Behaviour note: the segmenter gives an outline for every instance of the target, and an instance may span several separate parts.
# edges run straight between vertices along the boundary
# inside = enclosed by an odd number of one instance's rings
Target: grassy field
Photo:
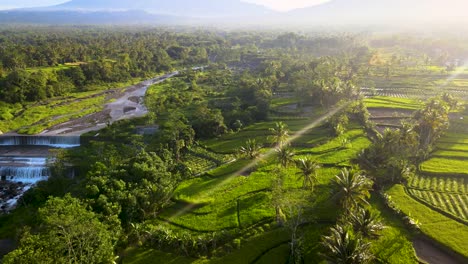
[[[201,144],[206,146],[209,149],[215,152],[222,153],[234,153],[250,139],[255,139],[259,144],[263,144],[265,146],[271,146],[273,142],[269,137],[272,133],[268,130],[275,126],[276,121],[269,121],[267,122],[261,122],[249,126],[237,133],[227,134],[218,138],[202,141]],[[292,143],[304,144],[311,146],[318,143],[326,141],[328,138],[327,133],[323,127],[321,127],[310,131],[309,131],[299,139]],[[302,118],[304,119],[292,120],[285,120],[283,121],[291,131],[291,136],[305,127],[313,121],[313,118]]]
[[[48,72],[64,70],[79,66],[81,64],[79,63],[66,63],[64,64],[60,64],[56,66],[45,67],[41,67],[27,68],[26,71],[31,72],[35,72],[39,71]]]
[[[458,160],[450,157],[444,158],[435,157],[425,162],[421,165],[421,169],[423,172],[435,174],[444,174],[451,175],[449,174],[466,175],[468,178],[467,162],[464,160]]]
[[[273,195],[271,190],[277,164],[269,129],[274,127],[277,120],[287,124],[291,136],[300,136],[290,144],[296,154],[295,159],[303,158],[309,156],[324,165],[318,172],[318,180],[311,203],[313,219],[318,222],[307,225],[301,232],[305,240],[304,256],[306,263],[324,263],[318,252],[322,251],[319,244],[321,237],[335,221],[340,211],[338,205],[332,198],[332,180],[343,168],[351,165],[351,161],[363,149],[371,144],[362,128],[354,123],[340,138],[332,137],[330,129],[325,126],[320,125],[308,131],[301,131],[325,113],[320,109],[315,109],[309,113],[298,115],[301,110],[290,107],[296,103],[296,98],[274,98],[272,105],[274,117],[267,121],[252,124],[235,133],[225,134],[218,138],[200,141],[200,147],[188,156],[187,165],[197,172],[201,172],[233,157],[248,139],[254,139],[263,146],[261,154],[266,155],[247,170],[242,169],[253,164],[252,161],[241,158],[215,168],[194,178],[183,181],[176,190],[172,199],[173,204],[162,212],[157,219],[150,220],[147,224],[167,226],[175,232],[188,232],[196,236],[204,234],[216,234],[222,232],[229,232],[235,235],[239,248],[233,247],[232,252],[223,257],[208,259],[199,259],[183,258],[151,249],[130,249],[123,263],[207,263],[287,263],[289,256],[289,231],[277,227],[274,222],[275,212],[272,202]],[[372,209],[381,213],[382,220],[388,228],[383,231],[385,235],[374,242],[372,250],[380,261],[390,263],[417,263],[414,250],[410,241],[411,236],[405,229],[400,220],[388,212],[383,212],[383,207],[379,199],[372,199]],[[376,106],[387,106],[413,110],[419,108],[421,104],[418,100],[405,99],[377,98],[372,102]],[[302,186],[302,179],[297,168],[290,166],[283,184],[288,193],[299,193]],[[158,90],[150,88],[149,92],[157,96]]]
[[[375,97],[363,99],[365,103],[368,108],[374,108],[395,109],[412,110],[416,110],[420,109],[423,105],[422,101],[418,100],[419,99],[401,98],[396,98],[384,96],[375,96]]]
[[[411,178],[406,186],[396,185],[387,192],[391,198],[403,212],[420,222],[422,232],[450,249],[468,257],[468,221],[468,161],[468,134],[459,132],[460,126],[464,126],[465,117],[459,120],[454,120],[459,126],[451,126],[451,131],[441,138],[437,143],[435,151],[431,154],[431,158],[420,165],[418,174]],[[422,105],[416,100],[375,97],[366,99],[368,107],[415,110]]]
[[[418,259],[411,243],[412,234],[407,231],[401,219],[385,207],[381,198],[377,194],[373,194],[370,199],[370,203],[374,212],[380,215],[382,222],[386,227],[381,233],[381,235],[377,241],[373,241],[371,250],[375,255],[378,261],[382,263],[396,263],[400,264],[419,263]]]
[[[432,154],[432,158],[420,165],[421,174],[413,178],[408,185],[408,192],[414,197],[446,213],[455,219],[468,220],[468,157],[468,135],[461,133],[456,133],[452,132],[447,134],[438,141],[437,150]]]
[[[123,263],[150,263],[155,261],[167,263],[239,263],[276,263],[280,260],[286,262],[289,255],[289,236],[287,230],[274,228],[270,231],[263,232],[257,227],[265,225],[274,227],[275,210],[272,204],[271,186],[276,166],[275,156],[261,159],[251,170],[244,173],[238,173],[252,161],[243,159],[220,166],[199,177],[181,182],[173,197],[174,204],[163,212],[158,219],[152,220],[151,224],[162,224],[169,225],[171,229],[198,234],[229,230],[240,235],[241,247],[224,257],[207,260],[199,259],[182,258],[150,249],[133,249],[128,257],[129,261]],[[331,181],[340,171],[342,166],[349,166],[349,161],[370,144],[363,131],[355,125],[342,136],[348,139],[348,144],[343,146],[341,139],[328,137],[328,129],[320,126],[308,131],[292,145],[297,154],[296,159],[309,155],[326,166],[318,171],[319,177],[312,205],[315,219],[321,222],[333,223],[339,211],[337,205],[331,198]],[[384,231],[386,236],[376,241],[373,250],[380,259],[391,259],[393,263],[416,263],[414,251],[411,246],[408,235],[398,220],[386,213],[381,215],[388,228]],[[205,141],[201,142],[215,153],[233,153],[248,139],[253,137],[266,144],[263,153],[268,153],[272,146],[267,139],[269,128],[274,126],[274,122],[262,122],[250,126],[238,133],[223,136],[219,139]],[[304,228],[303,233],[306,240],[305,258],[307,263],[322,263],[318,254],[321,250],[319,243],[321,237],[331,224],[313,224]],[[288,192],[297,192],[303,184],[298,170],[293,166],[288,168],[284,184]],[[299,120],[284,120],[295,134],[312,121],[308,119]],[[374,210],[379,211],[381,206],[378,201],[373,201]],[[396,244],[392,247],[388,247],[391,240]]]
[[[106,101],[106,95],[98,95],[102,92],[87,92],[78,94],[65,98],[59,98],[40,103],[26,105],[20,108],[22,110],[15,109],[11,119],[0,121],[0,131],[7,131],[18,130],[19,133],[30,134],[34,134],[39,133],[45,129],[56,124],[68,121],[73,118],[81,117],[101,110]],[[15,107],[7,106],[9,109],[19,107],[16,105]]]
[[[123,83],[107,84],[104,86],[94,87],[93,91],[76,93],[61,97],[46,100],[42,102],[23,104],[14,104],[0,103],[0,132],[16,131],[22,134],[37,134],[54,125],[65,122],[72,119],[82,117],[97,112],[101,111],[106,103],[110,102],[103,90],[111,88],[122,87],[126,87],[133,84],[138,80],[134,80]]]
[[[127,251],[122,263],[287,263],[289,256],[289,235],[287,230],[273,227],[275,213],[272,203],[271,185],[274,177],[275,157],[268,157],[258,162],[248,171],[241,170],[252,161],[241,159],[222,165],[199,176],[182,182],[175,192],[172,205],[150,223],[156,225],[167,225],[173,230],[196,235],[226,231],[237,234],[240,246],[223,257],[208,259],[196,259],[178,256],[147,248],[132,248]],[[408,193],[402,185],[397,185],[387,192],[402,211],[420,221],[422,231],[431,237],[462,255],[468,256],[468,228],[455,219],[466,219],[468,182],[463,178],[452,175],[466,173],[465,160],[468,156],[468,138],[455,133],[441,140],[432,159],[420,166],[423,172],[432,176],[415,176],[408,185]],[[324,263],[319,255],[321,249],[319,245],[320,239],[337,217],[338,207],[331,197],[331,182],[344,166],[350,166],[350,160],[371,143],[361,128],[355,125],[340,138],[332,138],[326,126],[319,126],[303,134],[291,144],[296,154],[296,159],[310,156],[325,166],[318,171],[319,177],[312,203],[314,218],[318,222],[305,226],[301,232],[305,240],[304,257],[306,263]],[[384,76],[385,68],[372,72],[372,79],[382,95],[364,99],[369,110],[383,111],[392,115],[392,111],[408,114],[424,106],[421,99],[447,91],[459,97],[468,94],[468,82],[465,78],[466,72],[447,82],[453,72],[446,72],[444,67],[427,66],[393,68],[389,80]],[[282,121],[287,124],[293,136],[324,113],[318,109],[306,114],[295,107],[298,99],[291,97],[273,99],[271,120],[247,126],[239,132],[200,142],[201,147],[189,155],[186,162],[195,172],[202,172],[229,160],[248,139],[254,139],[264,147],[262,153],[268,153],[272,146],[269,129],[273,127],[276,121]],[[377,241],[373,241],[371,249],[380,263],[419,263],[411,242],[413,234],[407,230],[401,219],[386,208],[378,196],[372,196],[371,201],[372,210],[379,214],[386,227]],[[297,192],[302,184],[298,170],[290,166],[283,186],[290,192]],[[446,213],[442,214],[419,202],[414,197]],[[161,89],[169,88],[172,83],[157,86]],[[148,92],[157,95],[158,89],[153,89]],[[282,86],[282,91],[289,92],[287,87]],[[390,54],[382,59],[391,59]],[[445,172],[449,174],[433,176]]]
[[[390,196],[392,201],[396,203],[400,209],[406,214],[419,221],[420,225],[421,231],[430,237],[460,254],[468,258],[468,230],[467,226],[435,211],[410,197],[405,191],[405,187],[402,185],[396,185],[386,192]]]
[[[450,92],[458,98],[468,96],[468,70],[465,66],[456,68],[451,71],[447,71],[446,67],[434,65],[428,65],[418,56],[414,57],[410,60],[413,65],[397,64],[393,64],[389,69],[385,64],[393,55],[397,55],[399,52],[391,51],[382,51],[373,68],[370,73],[369,79],[374,83],[376,88],[384,90],[376,93],[380,95],[399,96],[414,98],[425,98],[435,96],[444,92]],[[416,63],[417,59],[420,62]]]

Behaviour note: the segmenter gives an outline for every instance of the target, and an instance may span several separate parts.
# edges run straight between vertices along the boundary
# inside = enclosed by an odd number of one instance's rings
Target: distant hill
[[[386,25],[404,25],[415,22],[425,27],[429,25],[460,22],[468,23],[468,16],[465,9],[467,0],[334,0],[315,6],[299,9],[284,13],[275,12],[265,7],[244,2],[239,0],[72,0],[63,4],[44,8],[22,9],[0,12],[0,23],[94,24],[188,24],[252,26],[275,25],[284,26],[290,24],[297,27],[319,25],[357,25],[361,26]]]
[[[142,10],[153,13],[171,15],[190,17],[239,17],[265,15],[273,12],[265,7],[249,3],[238,0],[154,0],[74,0],[52,7],[56,9],[77,10],[75,9],[88,10]]]
[[[426,22],[431,21],[436,23],[438,19],[442,22],[453,20],[467,19],[465,7],[467,0],[334,0],[315,6],[294,10],[288,13],[286,17],[309,22],[325,22],[334,24],[353,23],[371,23],[388,22],[392,23],[405,22]]]
[[[42,11],[20,10],[13,10],[11,11],[0,11],[0,24],[30,24],[73,25],[110,24],[130,25],[145,24],[188,24],[194,21],[193,19],[171,16],[157,15],[149,14],[143,11],[119,11],[115,12],[99,11],[55,11]]]

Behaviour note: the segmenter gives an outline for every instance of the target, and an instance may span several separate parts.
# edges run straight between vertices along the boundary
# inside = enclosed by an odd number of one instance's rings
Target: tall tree
[[[239,149],[239,153],[249,158],[249,159],[253,159],[257,158],[260,154],[261,145],[259,145],[255,139],[250,139],[246,141],[245,146],[243,146]]]
[[[68,195],[63,198],[50,198],[47,202],[44,207],[39,209],[39,220],[41,224],[37,233],[32,233],[27,229],[21,239],[19,247],[4,258],[3,263],[7,264],[20,263],[113,263],[114,259],[113,248],[113,243],[119,234],[111,234],[106,226],[98,220],[97,216],[92,212],[88,211],[85,206],[79,200]]]
[[[294,151],[291,149],[287,147],[283,147],[281,148],[277,148],[276,151],[278,160],[280,164],[283,168],[287,167],[292,161],[293,163],[293,158],[295,155]]]
[[[307,158],[297,160],[296,162],[296,166],[301,170],[301,172],[303,179],[303,188],[306,189],[310,188],[313,191],[315,185],[317,181],[317,170],[321,167],[320,164],[310,157],[305,157]]]
[[[361,264],[370,263],[373,258],[372,254],[370,252],[370,243],[364,243],[360,238],[354,237],[350,234],[350,232],[341,226],[337,226],[330,229],[331,234],[328,236],[324,236],[321,243],[325,250],[322,255],[324,256],[329,263],[338,264]]]
[[[286,124],[282,122],[276,122],[274,128],[270,128],[270,132],[272,133],[271,137],[273,141],[277,148],[281,148],[285,145],[288,140],[289,136],[289,130]]]
[[[417,130],[419,134],[420,144],[420,149],[426,150],[438,139],[439,139],[448,127],[449,125],[449,116],[450,106],[444,101],[439,98],[433,98],[427,103],[423,109],[419,111],[415,114],[415,118],[418,122],[417,126]]]
[[[340,174],[336,176],[334,182],[333,182],[336,189],[336,194],[335,194],[343,208],[349,212],[356,208],[361,204],[368,204],[366,199],[370,197],[370,191],[372,187],[372,181],[365,176],[358,172],[351,172],[346,168],[342,170]]]
[[[286,220],[286,217],[282,209],[284,201],[284,197],[285,193],[284,188],[284,179],[286,175],[286,174],[283,168],[278,168],[273,171],[272,190],[272,203],[275,209],[275,216],[276,222],[278,226],[283,226]]]
[[[164,122],[159,133],[160,137],[163,142],[167,143],[169,147],[173,152],[174,157],[177,162],[181,159],[182,151],[188,149],[193,143],[195,139],[195,132],[192,127],[188,123],[187,118],[180,112],[175,111],[170,113],[168,118],[166,122]]]
[[[361,208],[355,212],[350,214],[347,218],[352,226],[355,232],[357,232],[368,238],[377,236],[378,232],[382,230],[385,227],[379,221],[377,215],[367,209]]]

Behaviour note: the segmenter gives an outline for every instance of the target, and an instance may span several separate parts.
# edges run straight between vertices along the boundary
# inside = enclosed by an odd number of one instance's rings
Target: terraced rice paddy
[[[432,158],[422,164],[420,169],[423,176],[416,176],[408,183],[408,190],[409,194],[450,215],[457,219],[468,220],[468,135],[464,133],[457,133],[451,132],[440,139],[437,145],[437,150],[432,154]]]
[[[185,159],[185,165],[189,167],[193,174],[197,175],[206,171],[214,168],[222,164],[230,162],[236,159],[235,158],[234,155],[224,154],[215,153],[207,150],[201,147],[193,147],[188,154]]]
[[[421,172],[432,175],[436,174],[448,176],[453,175],[468,177],[468,164],[467,160],[468,156],[468,135],[465,133],[454,133],[452,132],[440,139],[437,145],[437,150],[432,155],[433,157],[421,165]]]
[[[407,190],[410,195],[419,200],[443,212],[447,213],[457,219],[468,220],[468,134],[458,132],[457,127],[452,125],[450,132],[440,139],[436,146],[436,151],[431,154],[432,158],[422,163],[419,168],[420,174],[412,178],[407,185]],[[460,114],[453,118],[451,123],[461,123],[462,127],[466,117]]]
[[[408,195],[409,191],[405,191],[405,187],[401,185],[396,185],[386,192],[391,198],[391,199],[398,207],[402,211],[406,214],[417,220],[420,224],[421,231],[428,236],[463,256],[468,257],[468,229],[466,224],[461,220],[455,220],[455,218],[449,214],[437,212],[433,206],[430,207],[414,198],[414,195]]]
[[[261,159],[254,168],[242,174],[238,171],[252,161],[240,158],[233,162],[222,165],[196,178],[183,181],[176,190],[173,198],[174,204],[151,223],[167,225],[176,232],[190,232],[194,234],[229,232],[240,235],[242,246],[232,254],[212,262],[235,263],[271,263],[279,259],[287,260],[289,249],[289,238],[287,230],[274,228],[275,209],[272,205],[272,193],[271,188],[277,166],[274,161],[276,156]],[[336,217],[338,210],[329,210],[337,206],[330,198],[332,191],[330,182],[340,171],[342,166],[349,166],[349,160],[356,156],[359,151],[368,146],[370,142],[361,128],[353,127],[343,135],[349,140],[349,146],[343,146],[338,138],[329,138],[326,127],[317,127],[308,132],[296,142],[292,144],[298,158],[311,156],[324,165],[318,172],[319,176],[314,201],[314,219],[331,223]],[[263,122],[248,127],[237,134],[225,135],[218,140],[201,141],[209,148],[197,148],[190,159],[192,164],[203,164],[204,169],[212,164],[206,160],[226,161],[250,137],[259,138],[264,145],[262,153],[271,150],[272,146],[268,139],[269,128],[274,126],[274,122]],[[302,182],[298,169],[293,166],[286,169],[287,175],[283,185],[292,193],[301,192]],[[292,135],[308,124],[311,120],[285,120],[291,130]],[[308,237],[317,243],[328,225],[323,225],[323,230],[315,227],[306,230]],[[377,247],[378,253],[396,257],[400,253],[390,252],[383,252],[387,249]],[[304,256],[312,261],[317,258],[315,248],[311,254]],[[231,141],[228,145],[217,143]],[[396,232],[393,226],[388,229]],[[231,153],[226,155],[217,153]]]
[[[446,177],[442,176],[438,177],[434,176],[416,176],[410,180],[407,187],[409,194],[429,204],[429,205],[448,213],[452,216],[459,219],[468,220],[468,180],[463,177]]]
[[[417,110],[421,108],[423,104],[423,102],[417,99],[401,98],[397,98],[382,96],[378,96],[370,98],[366,98],[364,102],[365,102],[366,106],[371,109],[380,108],[390,109],[395,111],[402,110]]]
[[[467,256],[466,247],[459,245],[467,243],[461,241],[466,238],[466,233],[468,222],[468,115],[460,112],[450,113],[450,132],[438,140],[435,151],[431,154],[431,158],[420,165],[418,174],[410,179],[406,186],[394,187],[388,194],[392,196],[400,209],[420,222],[423,233],[463,255]],[[386,95],[366,98],[365,101],[371,115],[371,119],[377,125],[377,129],[381,132],[386,128],[393,128],[398,127],[399,122],[421,107],[423,102],[418,99],[425,97],[412,94],[413,90],[408,89],[408,93],[399,93],[396,88],[389,91],[376,92],[380,95]],[[452,232],[450,226],[460,231],[460,241],[454,243],[452,235],[444,235],[448,232]],[[468,87],[463,87],[452,94],[459,100],[467,94]],[[427,95],[435,95],[434,91],[428,90]]]

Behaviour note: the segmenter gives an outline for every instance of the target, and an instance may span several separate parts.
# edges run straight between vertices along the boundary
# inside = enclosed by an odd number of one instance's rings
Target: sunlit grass
[[[424,162],[421,166],[421,170],[424,172],[434,173],[441,174],[466,174],[468,177],[468,164],[466,160],[461,160],[446,158],[442,158],[436,157]]]
[[[31,72],[43,71],[46,72],[58,71],[68,69],[75,67],[76,67],[80,64],[76,64],[66,63],[64,64],[60,64],[56,66],[41,67],[27,68],[26,71]]]
[[[103,85],[97,85],[89,89],[93,91],[74,93],[66,96],[49,99],[36,103],[14,104],[0,103],[0,131],[5,132],[18,130],[19,133],[28,134],[37,134],[54,125],[66,122],[72,119],[79,118],[103,110],[105,104],[112,100],[107,99],[108,95],[104,94],[103,91],[109,88],[122,87],[126,87],[135,83],[137,79],[126,82],[118,83],[111,83]]]
[[[62,99],[52,100],[45,104],[41,104],[29,105],[24,108],[24,111],[13,119],[0,121],[0,130],[4,131],[17,130],[21,133],[30,134],[34,134],[39,133],[45,129],[54,125],[65,122],[73,118],[81,117],[102,110],[103,107],[106,101],[106,95],[101,95],[94,97],[83,99],[82,98],[88,97],[94,93],[85,93],[76,96],[72,99]]]
[[[412,110],[416,110],[420,109],[423,105],[424,104],[420,101],[415,99],[403,98],[396,98],[380,96],[375,96],[377,97],[367,98],[363,100],[368,108],[386,108],[395,109]]]
[[[373,194],[370,200],[370,203],[374,212],[380,215],[382,223],[386,227],[379,233],[380,235],[377,240],[372,240],[371,250],[379,261],[386,263],[404,264],[415,263],[419,263],[414,249],[411,242],[412,236],[408,232],[401,219],[388,209],[385,206],[377,194]]]
[[[407,195],[402,185],[396,185],[386,192],[391,196],[391,200],[396,203],[400,210],[418,220],[420,224],[422,232],[437,241],[447,246],[466,257],[468,257],[468,228],[464,225],[443,215],[416,201]]]

